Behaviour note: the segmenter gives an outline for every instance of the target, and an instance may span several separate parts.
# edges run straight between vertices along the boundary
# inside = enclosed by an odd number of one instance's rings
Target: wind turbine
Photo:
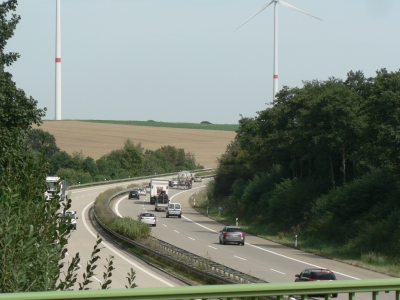
[[[238,27],[235,31],[236,31],[245,24],[253,18],[264,10],[274,2],[274,53],[273,76],[273,101],[275,98],[276,93],[278,90],[278,6],[278,2],[284,6],[305,14],[322,21],[323,20],[293,6],[281,0],[271,0],[269,3],[265,4],[255,13]]]
[[[55,120],[61,120],[61,34],[60,5],[60,0],[56,0],[56,55],[55,62],[56,66],[55,67]]]

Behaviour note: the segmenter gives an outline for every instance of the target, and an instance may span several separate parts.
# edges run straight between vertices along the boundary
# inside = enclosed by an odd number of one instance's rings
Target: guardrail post
[[[379,292],[372,292],[372,300],[378,300],[379,298]]]
[[[325,300],[330,300],[331,298],[331,294],[325,294],[325,297],[324,295]]]
[[[355,300],[355,293],[352,292],[348,294],[348,299],[351,300]]]

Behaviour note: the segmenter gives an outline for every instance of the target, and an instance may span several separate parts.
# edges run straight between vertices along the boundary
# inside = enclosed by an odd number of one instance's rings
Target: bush
[[[135,240],[146,238],[150,235],[151,231],[151,229],[148,224],[145,224],[141,222],[132,219],[132,218],[128,217],[124,217],[118,219],[113,222],[112,227],[113,230],[125,236]]]

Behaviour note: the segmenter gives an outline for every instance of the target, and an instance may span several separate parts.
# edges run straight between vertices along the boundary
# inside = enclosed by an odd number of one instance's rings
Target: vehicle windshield
[[[335,275],[333,273],[321,272],[311,272],[311,276],[310,274],[311,279],[322,280],[336,280]]]
[[[150,213],[142,213],[141,216],[144,217],[154,217],[154,214]]]
[[[242,232],[242,229],[238,227],[234,227],[236,228],[227,228],[227,232]]]

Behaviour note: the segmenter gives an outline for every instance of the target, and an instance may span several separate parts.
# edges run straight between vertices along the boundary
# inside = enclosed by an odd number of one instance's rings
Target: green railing
[[[361,280],[350,280],[323,282],[289,283],[269,283],[201,286],[154,288],[143,288],[112,290],[99,290],[56,292],[19,293],[7,294],[0,294],[0,299],[15,300],[50,300],[69,299],[80,300],[87,299],[118,300],[122,299],[131,300],[136,299],[140,300],[161,299],[213,299],[217,298],[234,299],[249,297],[263,298],[266,297],[282,300],[290,295],[301,298],[302,300],[307,299],[307,295],[325,295],[325,299],[330,299],[332,294],[348,294],[348,300],[354,300],[356,293],[360,293],[371,292],[371,300],[377,300],[380,292],[392,292],[393,296],[392,300],[400,300],[400,279],[391,279]]]

